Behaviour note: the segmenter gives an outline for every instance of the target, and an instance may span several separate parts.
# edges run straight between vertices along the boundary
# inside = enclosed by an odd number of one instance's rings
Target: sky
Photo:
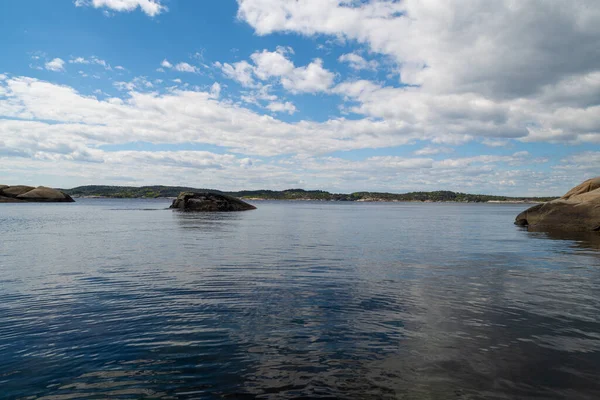
[[[26,0],[0,2],[0,184],[27,184],[66,188],[91,184],[139,186],[161,184],[226,190],[306,188],[338,192],[371,191],[402,192],[442,190],[521,196],[559,196],[585,179],[600,175],[600,8],[596,0],[547,1],[543,0],[232,0],[206,1],[160,0]]]

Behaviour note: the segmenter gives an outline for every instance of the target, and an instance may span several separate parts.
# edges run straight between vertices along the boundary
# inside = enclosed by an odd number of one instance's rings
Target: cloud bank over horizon
[[[339,192],[376,191],[448,190],[507,195],[557,195],[600,172],[600,8],[585,0],[560,3],[499,1],[442,1],[240,0],[219,5],[181,4],[156,0],[78,0],[65,7],[65,27],[40,25],[34,33],[20,31],[17,24],[0,28],[9,37],[23,37],[26,45],[13,44],[7,51],[12,60],[0,68],[0,184],[28,183],[68,187],[86,184],[181,185],[229,190],[301,187]],[[43,33],[60,39],[59,45],[48,45],[38,34]],[[80,39],[67,39],[62,30],[86,32]],[[8,10],[16,21],[25,9]],[[33,28],[35,20],[22,16]]]

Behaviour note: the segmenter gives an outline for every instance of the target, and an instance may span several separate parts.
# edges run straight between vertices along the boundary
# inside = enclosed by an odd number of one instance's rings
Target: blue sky
[[[0,66],[0,183],[69,187],[86,184],[179,185],[225,189],[280,189],[300,187],[346,192],[364,190],[399,192],[442,189],[482,193],[525,195],[558,195],[587,178],[598,175],[600,164],[600,39],[598,7],[591,1],[574,1],[554,7],[540,0],[517,5],[507,0],[486,6],[479,2],[430,1],[250,0],[193,1],[123,0],[0,1],[0,40],[3,51]]]

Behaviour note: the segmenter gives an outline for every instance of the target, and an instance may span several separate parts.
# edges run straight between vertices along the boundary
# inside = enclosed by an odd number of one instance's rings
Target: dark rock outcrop
[[[68,195],[58,190],[46,187],[40,186],[36,188],[30,186],[18,185],[16,186],[0,186],[0,202],[5,203],[9,202],[13,203],[18,202],[74,202],[74,200]]]
[[[182,192],[173,202],[170,208],[185,211],[216,212],[243,211],[256,209],[256,207],[236,198],[226,195],[207,192],[194,193],[190,192]]]
[[[546,203],[536,205],[521,213],[516,217],[515,224],[522,226],[527,226],[529,230],[536,231],[562,231],[575,232],[600,231],[600,177],[596,177],[588,180],[577,186],[560,198]]]
[[[3,196],[0,195],[0,203],[19,203],[24,201],[18,200],[19,199]]]

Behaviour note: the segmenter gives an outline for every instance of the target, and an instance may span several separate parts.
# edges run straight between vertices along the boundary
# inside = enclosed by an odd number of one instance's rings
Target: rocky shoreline
[[[596,177],[585,181],[569,191],[563,197],[548,202],[536,205],[524,211],[517,216],[515,220],[516,225],[527,227],[531,231],[550,231],[583,232],[600,231],[600,177]]]

